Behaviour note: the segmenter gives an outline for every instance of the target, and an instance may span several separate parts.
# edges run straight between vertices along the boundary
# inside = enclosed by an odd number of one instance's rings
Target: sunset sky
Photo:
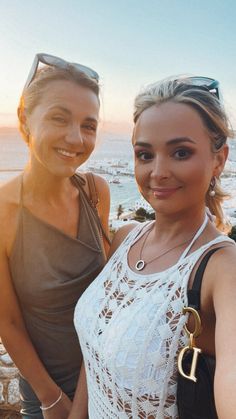
[[[0,126],[16,125],[16,109],[20,94],[36,52],[44,52],[60,56],[69,61],[78,62],[92,67],[100,74],[102,89],[102,104],[101,121],[112,122],[118,131],[125,131],[132,121],[133,99],[143,85],[173,74],[188,73],[213,77],[220,81],[226,107],[236,129],[236,2],[231,0],[95,0],[36,0],[0,0],[0,94]]]

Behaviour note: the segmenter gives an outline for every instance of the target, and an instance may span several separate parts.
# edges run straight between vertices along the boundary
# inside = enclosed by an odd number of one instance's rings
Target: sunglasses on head
[[[46,65],[55,67],[60,69],[64,69],[73,68],[76,70],[85,74],[89,77],[96,80],[98,83],[99,79],[99,76],[97,72],[90,68],[81,64],[67,62],[67,61],[55,56],[43,53],[38,53],[35,57],[31,68],[27,79],[24,87],[23,91],[31,84],[35,77],[37,70],[39,66],[39,63],[42,63]]]
[[[213,94],[220,100],[220,96],[219,83],[217,80],[211,78],[200,76],[194,76],[190,77],[187,77],[183,79],[184,83],[186,80],[186,84],[189,84],[189,86],[194,86],[204,90],[208,91]]]

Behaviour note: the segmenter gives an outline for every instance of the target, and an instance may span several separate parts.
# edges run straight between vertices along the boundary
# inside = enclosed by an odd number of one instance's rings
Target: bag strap
[[[217,250],[221,249],[221,247],[217,247],[219,248],[214,248],[208,251],[203,258],[196,272],[193,282],[192,288],[188,290],[187,294],[188,300],[188,306],[193,308],[198,311],[200,310],[200,306],[201,288],[203,276],[204,273],[208,262],[210,258]]]
[[[97,207],[99,200],[96,188],[94,177],[92,172],[87,172],[86,174],[86,178],[88,182],[88,187],[89,189],[91,202],[94,207],[94,208],[98,208]]]
[[[95,210],[98,220],[100,228],[102,235],[110,246],[111,243],[111,241],[110,239],[104,230],[103,226],[100,219],[98,212],[97,207],[99,200],[95,182],[93,173],[91,172],[87,172],[85,175],[88,182],[88,186],[90,195],[90,201]]]

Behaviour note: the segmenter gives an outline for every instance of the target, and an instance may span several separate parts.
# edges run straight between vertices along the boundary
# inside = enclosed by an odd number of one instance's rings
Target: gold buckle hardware
[[[201,332],[201,320],[198,311],[191,307],[184,307],[183,310],[183,314],[189,313],[193,315],[194,321],[194,328],[193,332],[189,331],[187,324],[184,325],[184,329],[189,338],[189,343],[186,347],[182,348],[180,352],[179,353],[177,362],[178,368],[179,373],[185,378],[191,380],[195,382],[197,381],[197,379],[195,375],[198,359],[199,354],[202,352],[201,349],[196,347],[195,342],[195,338],[198,337]],[[184,354],[189,351],[192,351],[193,353],[191,365],[189,374],[186,374],[183,369],[183,364],[182,366]]]

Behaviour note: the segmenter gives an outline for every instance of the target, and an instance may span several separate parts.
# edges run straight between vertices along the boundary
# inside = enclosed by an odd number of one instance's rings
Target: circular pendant
[[[140,271],[144,269],[145,265],[145,264],[144,260],[138,260],[135,265],[135,269],[138,271]]]

